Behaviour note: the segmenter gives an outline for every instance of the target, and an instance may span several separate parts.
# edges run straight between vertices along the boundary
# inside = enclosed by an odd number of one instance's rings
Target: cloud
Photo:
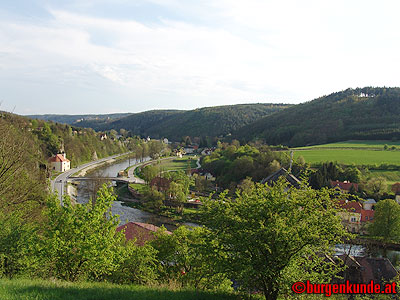
[[[49,9],[50,18],[39,22],[18,22],[5,19],[0,21],[0,76],[27,82],[35,82],[38,91],[50,85],[61,94],[73,86],[80,87],[76,92],[68,91],[71,97],[81,99],[80,89],[97,89],[101,99],[106,103],[106,96],[115,95],[115,105],[127,104],[126,95],[147,100],[140,104],[140,109],[163,107],[189,108],[207,105],[258,101],[296,102],[309,100],[320,95],[349,87],[369,85],[398,85],[397,71],[400,66],[397,57],[400,47],[398,28],[400,21],[394,16],[399,5],[392,1],[384,1],[389,9],[368,1],[314,1],[259,1],[253,0],[188,2],[150,0],[155,5],[164,6],[187,18],[195,15],[197,22],[190,22],[164,15],[157,18],[157,22],[141,22],[131,19],[111,19],[65,9]],[[138,106],[134,102],[127,109],[134,111]]]

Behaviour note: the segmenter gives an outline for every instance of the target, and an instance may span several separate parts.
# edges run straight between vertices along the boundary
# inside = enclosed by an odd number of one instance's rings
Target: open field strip
[[[330,161],[336,161],[348,165],[379,165],[383,164],[400,165],[400,142],[384,141],[345,141],[347,142],[342,142],[311,146],[307,147],[301,147],[292,149],[295,157],[303,156],[306,161],[311,164],[320,163]],[[393,146],[397,147],[398,150],[384,150],[384,145],[388,145],[389,148]]]

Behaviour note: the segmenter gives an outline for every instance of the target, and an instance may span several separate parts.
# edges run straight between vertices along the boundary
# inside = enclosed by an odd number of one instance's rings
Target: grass
[[[329,161],[336,161],[348,165],[375,165],[388,164],[400,166],[400,151],[396,150],[384,150],[383,148],[386,143],[389,147],[393,146],[400,147],[400,142],[384,141],[349,141],[345,142],[341,142],[307,147],[294,148],[294,157],[303,156],[307,163],[314,164]]]
[[[191,156],[187,157],[187,156],[182,158],[178,158],[171,160],[162,161],[160,165],[161,169],[165,171],[181,170],[186,171],[187,169],[188,163],[190,164],[190,168],[192,168],[192,169],[197,167],[196,161],[198,159]]]
[[[303,150],[295,150],[294,153],[295,158],[299,156],[303,156],[306,161],[311,164],[324,162],[329,161],[336,161],[348,165],[354,164],[357,165],[376,165],[387,164],[400,165],[400,151],[382,151],[363,149],[334,149],[328,148],[324,149],[316,148],[317,149]]]
[[[170,290],[166,288],[156,287],[150,287],[135,285],[119,285],[108,283],[91,283],[87,282],[77,283],[71,283],[59,281],[16,279],[10,280],[0,279],[0,299],[5,300],[65,300],[69,299],[80,300],[113,300],[117,299],[121,300],[128,299],[148,300],[152,299],[169,300],[181,300],[192,299],[196,300],[217,299],[233,299],[238,297],[235,294],[197,291],[193,290]]]
[[[138,193],[143,194],[146,188],[146,185],[144,184],[138,184],[134,183],[136,184],[129,184],[129,186],[137,191]]]
[[[395,141],[397,142],[391,141],[381,140],[376,141],[364,140],[348,140],[350,141],[339,142],[320,145],[309,146],[296,148],[294,149],[301,149],[303,150],[321,148],[353,148],[370,149],[383,150],[384,145],[386,144],[390,147],[393,146],[400,147],[400,141]]]

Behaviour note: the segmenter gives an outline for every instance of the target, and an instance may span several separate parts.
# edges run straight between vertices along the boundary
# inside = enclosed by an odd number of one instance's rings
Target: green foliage
[[[379,201],[375,206],[374,222],[368,227],[368,230],[371,235],[381,237],[386,241],[400,241],[400,207],[395,200],[389,199]]]
[[[156,257],[157,251],[151,246],[147,244],[143,246],[137,246],[131,241],[126,243],[124,251],[124,257],[119,261],[119,265],[109,277],[112,282],[123,284],[135,283],[138,284],[152,284],[156,282],[157,278],[157,266],[158,262]]]
[[[153,178],[154,179],[157,176],[160,171],[159,168],[159,166],[150,164],[142,168],[141,172],[145,181],[149,184]]]
[[[259,181],[276,171],[283,165],[288,167],[289,163],[289,157],[282,152],[273,152],[269,147],[263,146],[258,148],[250,145],[241,146],[238,148],[232,145],[224,147],[221,144],[221,147],[217,149],[209,156],[204,157],[202,161],[202,167],[216,176],[218,185],[228,188],[232,182],[235,185],[247,177],[251,178],[255,181]]]
[[[305,185],[300,189],[289,187],[281,180],[272,187],[257,184],[255,189],[245,193],[238,193],[236,198],[231,199],[222,194],[217,201],[210,200],[205,203],[203,220],[215,236],[217,249],[226,253],[220,257],[225,270],[234,278],[240,282],[241,286],[263,291],[266,299],[276,299],[280,291],[285,290],[294,280],[299,281],[314,278],[325,281],[332,277],[333,271],[321,259],[320,266],[316,269],[310,266],[309,258],[314,254],[330,253],[330,246],[340,242],[347,233],[341,224],[340,219],[335,213],[334,203],[327,190],[315,191]],[[302,269],[302,272],[294,271]]]
[[[104,187],[98,191],[98,195],[94,206],[90,200],[87,204],[79,204],[73,205],[68,197],[65,196],[62,207],[57,197],[51,197],[48,202],[45,212],[47,217],[46,225],[43,229],[42,244],[38,250],[43,261],[43,275],[71,281],[90,278],[98,279],[111,274],[118,268],[119,262],[124,255],[122,244],[123,238],[122,234],[117,234],[116,230],[118,223],[118,217],[111,215],[110,209],[115,197],[110,189]]]
[[[177,281],[183,287],[193,287],[197,289],[221,290],[231,290],[230,286],[231,282],[227,276],[221,269],[217,262],[217,258],[220,253],[214,252],[210,248],[210,244],[213,243],[209,231],[203,227],[197,227],[189,229],[185,226],[181,226],[170,235],[163,234],[163,232],[158,233],[158,238],[151,243],[158,252],[158,259],[160,262],[160,276],[164,281],[173,280]]]

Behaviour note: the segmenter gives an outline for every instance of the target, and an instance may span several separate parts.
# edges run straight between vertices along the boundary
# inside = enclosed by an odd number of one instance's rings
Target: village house
[[[134,240],[136,245],[143,246],[147,242],[154,240],[156,238],[155,233],[161,228],[151,224],[146,223],[134,222],[129,222],[119,227],[115,230],[118,232],[123,232],[125,236],[126,240],[130,241]],[[172,234],[171,232],[166,230],[164,233],[169,235]]]
[[[108,138],[106,133],[102,133],[101,135],[100,133],[100,140],[102,141],[107,139]]]
[[[65,151],[64,153],[60,154],[58,154],[50,158],[49,157],[50,169],[55,171],[58,172],[64,172],[70,170],[70,162],[66,157]]]
[[[282,175],[288,183],[292,186],[296,188],[300,188],[301,183],[302,182],[293,175],[289,173],[286,169],[282,167],[277,171],[265,178],[261,181],[262,184],[266,184],[271,185],[279,180],[279,179]]]
[[[357,192],[358,190],[358,184],[347,181],[343,181],[343,182],[337,180],[335,181],[331,181],[330,184],[332,188],[342,192],[344,193],[348,193],[352,191]]]
[[[339,200],[338,205],[339,209],[340,208],[344,210],[337,213],[342,217],[342,225],[347,228],[350,232],[355,233],[365,233],[365,226],[367,222],[373,221],[374,217],[374,204],[376,204],[375,200],[371,199],[367,199],[362,205],[360,202],[344,200]]]
[[[396,270],[392,264],[387,258],[368,257],[362,257],[352,256],[347,254],[343,254],[338,256],[342,262],[342,263],[348,267],[343,271],[339,273],[340,278],[337,283],[344,283],[348,280],[350,283],[363,284],[368,284],[372,280],[376,283],[381,285],[388,282],[392,280],[398,275]]]

